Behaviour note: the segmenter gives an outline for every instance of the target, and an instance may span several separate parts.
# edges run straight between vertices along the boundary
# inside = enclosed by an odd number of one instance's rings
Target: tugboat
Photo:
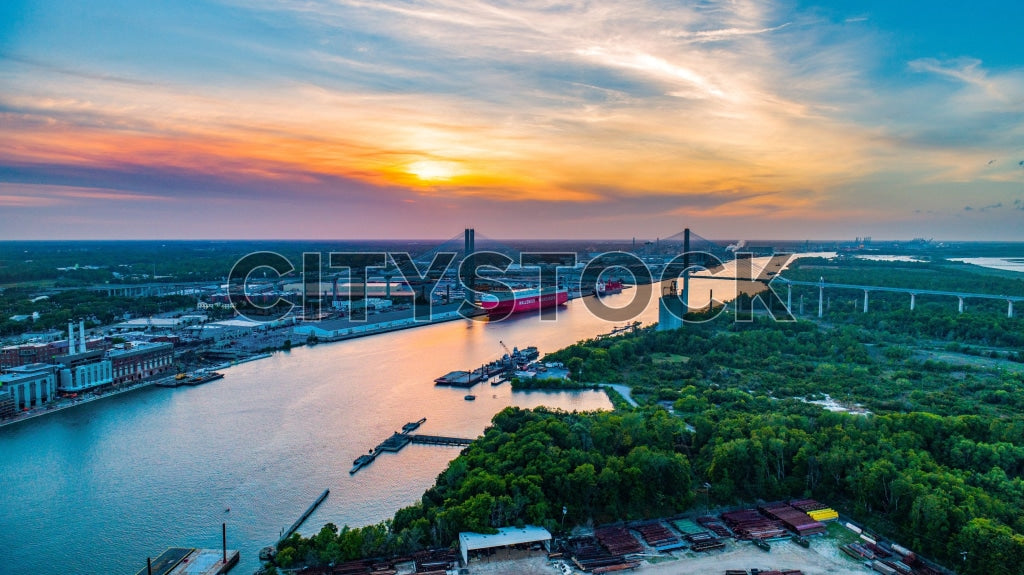
[[[595,294],[601,296],[621,293],[623,291],[624,285],[621,280],[611,280],[604,282],[598,282],[595,287]]]

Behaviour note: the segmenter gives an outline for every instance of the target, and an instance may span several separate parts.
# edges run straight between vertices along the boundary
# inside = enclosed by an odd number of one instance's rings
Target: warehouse
[[[468,565],[469,559],[469,552],[472,551],[538,543],[543,545],[546,550],[550,551],[551,534],[546,529],[534,526],[526,526],[522,528],[512,527],[499,528],[497,534],[483,534],[471,532],[463,532],[459,534],[459,544],[463,565]]]

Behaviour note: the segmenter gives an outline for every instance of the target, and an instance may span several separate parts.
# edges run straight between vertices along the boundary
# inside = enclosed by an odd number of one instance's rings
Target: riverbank
[[[39,407],[10,419],[0,421],[0,428],[19,423],[82,405],[88,404],[103,399],[120,395],[155,385],[160,382],[174,380],[173,376],[144,381],[130,386],[123,387],[98,394],[92,394],[88,397],[71,399],[63,399],[52,402],[43,407]]]
[[[330,319],[317,322],[309,322],[296,325],[292,330],[299,337],[306,336],[306,344],[341,341],[449,322],[468,318],[460,311],[461,303],[432,306],[429,319],[416,318],[414,307],[375,314],[363,320],[353,320],[349,318]],[[477,310],[471,317],[486,316],[484,310]]]
[[[355,475],[349,475],[353,460],[374,442],[425,416],[424,435],[477,438],[504,407],[534,408],[543,405],[571,412],[611,408],[604,392],[513,392],[509,385],[478,387],[476,401],[465,401],[466,390],[434,385],[433,378],[452,369],[483,365],[504,353],[499,342],[551,351],[610,330],[614,325],[592,315],[578,300],[559,310],[556,323],[527,314],[500,322],[451,321],[350,340],[338,345],[295,346],[287,353],[229,367],[221,381],[168,391],[151,389],[0,430],[5,456],[0,463],[0,476],[9,477],[8,493],[18,493],[0,515],[0,531],[20,533],[21,541],[4,559],[5,574],[47,572],[55,566],[75,565],[82,573],[131,573],[141,568],[136,561],[170,546],[219,547],[219,523],[228,521],[229,544],[242,552],[236,572],[251,573],[260,566],[258,551],[274,541],[325,488],[332,492],[298,532],[310,536],[326,523],[356,526],[379,523],[420,498],[460,450],[412,444],[398,455],[388,454]],[[52,546],[54,538],[77,541],[75,546]],[[644,322],[657,318],[654,305]],[[82,547],[96,550],[83,557]]]
[[[285,351],[308,344],[325,343],[348,340],[452,321],[465,318],[457,310],[459,304],[449,304],[449,308],[453,306],[456,308],[433,314],[430,320],[416,321],[412,319],[412,309],[385,315],[372,323],[347,321],[352,331],[336,338],[322,339],[318,338],[275,348],[275,351]],[[101,399],[118,395],[174,379],[173,375],[142,382],[134,385],[74,399],[61,399],[0,422],[0,427],[11,425],[85,404]],[[234,360],[224,362],[208,367],[213,370],[221,370],[242,364],[272,357],[273,353],[261,350]],[[289,332],[293,332],[294,328],[288,327]],[[312,321],[309,325],[316,326]]]

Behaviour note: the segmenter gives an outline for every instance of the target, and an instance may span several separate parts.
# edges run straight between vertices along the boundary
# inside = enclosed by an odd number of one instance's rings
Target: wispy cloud
[[[15,144],[0,148],[0,182],[63,186],[64,190],[6,192],[0,203],[16,207],[62,206],[69,202],[148,204],[163,198],[209,198],[213,201],[337,201],[396,210],[395,205],[483,214],[489,201],[503,214],[515,203],[566,219],[571,208],[592,223],[627,211],[674,223],[679,216],[821,221],[829,209],[886,220],[897,206],[912,214],[911,195],[939,182],[980,184],[978,205],[994,205],[1021,176],[1016,163],[987,161],[1019,152],[1024,132],[1024,76],[1019,69],[990,70],[979,58],[920,58],[905,64],[914,81],[874,76],[885,51],[871,27],[845,25],[867,19],[866,14],[825,22],[815,15],[756,0],[699,3],[515,2],[416,0],[389,3],[354,0],[231,0],[198,24],[169,13],[138,46],[105,46],[98,52],[22,41],[0,65],[0,79],[10,88],[0,95],[0,139]],[[960,210],[965,200],[951,191],[935,198],[948,214]]]

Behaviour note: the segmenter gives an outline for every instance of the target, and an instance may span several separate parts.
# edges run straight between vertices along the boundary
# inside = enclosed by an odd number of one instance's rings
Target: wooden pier
[[[412,434],[411,432],[420,426],[427,419],[424,418],[417,422],[412,422],[405,425],[402,432],[395,432],[369,452],[356,460],[349,474],[354,474],[363,467],[373,462],[383,452],[397,453],[411,443],[430,445],[452,446],[463,447],[470,445],[473,439],[453,437]]]
[[[473,441],[472,439],[452,437],[425,435],[410,435],[411,443],[434,445],[457,446],[469,446]]]
[[[327,497],[329,493],[329,489],[325,489],[321,495],[314,501],[292,526],[283,533],[276,545],[280,547],[280,543],[292,535]]]

